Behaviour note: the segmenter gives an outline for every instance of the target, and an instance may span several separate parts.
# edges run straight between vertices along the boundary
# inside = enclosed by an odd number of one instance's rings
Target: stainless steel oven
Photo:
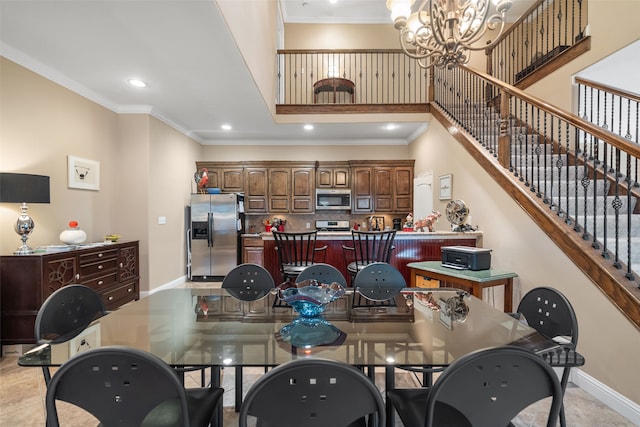
[[[316,189],[316,210],[351,210],[351,189]]]

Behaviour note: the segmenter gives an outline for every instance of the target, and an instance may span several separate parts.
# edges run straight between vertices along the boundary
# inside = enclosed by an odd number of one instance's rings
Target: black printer
[[[468,269],[473,271],[490,269],[491,261],[491,249],[481,248],[466,246],[443,246],[441,249],[442,265],[446,267],[457,269]]]

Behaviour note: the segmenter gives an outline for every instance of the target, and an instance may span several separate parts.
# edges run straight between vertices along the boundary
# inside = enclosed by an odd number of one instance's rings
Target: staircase
[[[609,167],[581,153],[571,153],[561,147],[557,141],[552,141],[520,123],[518,119],[512,118],[509,122],[507,134],[510,138],[510,158],[509,169],[517,179],[535,193],[540,203],[563,219],[566,225],[586,241],[590,241],[592,249],[599,252],[603,258],[612,260],[615,268],[626,269],[626,278],[632,280],[639,278],[640,268],[640,213],[636,213],[637,194],[627,194],[627,179],[619,174],[617,181]],[[485,109],[482,120],[470,120],[469,132],[475,135],[483,135],[488,141],[497,140],[500,134],[500,113],[490,106],[488,112],[484,105],[477,109]],[[487,129],[487,123],[493,124]]]

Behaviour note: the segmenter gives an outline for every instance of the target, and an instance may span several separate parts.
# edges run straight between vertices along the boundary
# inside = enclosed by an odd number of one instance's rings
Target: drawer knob
[[[98,270],[102,270],[104,268],[103,265],[98,265],[97,269],[98,267]]]
[[[122,262],[119,264],[120,268],[123,268],[124,266],[124,265]]]
[[[107,299],[110,301],[111,301],[115,298],[112,296],[111,296]]]
[[[103,257],[103,253],[99,253],[98,256],[99,258]]]
[[[104,283],[101,279],[99,282],[98,280],[98,283],[96,284],[101,285]]]
[[[129,293],[133,292],[133,290],[134,289],[130,288],[127,290]]]
[[[75,275],[76,280],[79,280],[80,278],[80,274],[79,273]]]

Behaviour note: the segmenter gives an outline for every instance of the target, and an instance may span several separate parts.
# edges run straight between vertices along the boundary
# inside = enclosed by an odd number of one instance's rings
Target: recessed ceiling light
[[[226,131],[228,131],[232,129],[232,126],[228,124],[224,124],[221,126],[221,130],[222,129]]]
[[[144,81],[137,79],[131,79],[128,81],[130,85],[131,85],[138,88],[142,88],[146,87],[146,83]]]
[[[385,127],[385,129],[390,131],[393,130],[394,130],[398,127],[394,124],[387,124]]]
[[[314,129],[314,126],[310,124],[306,124],[305,126],[304,124],[304,129],[308,131],[310,131]]]
[[[335,4],[339,1],[337,0],[330,0],[328,1],[332,4]]]

